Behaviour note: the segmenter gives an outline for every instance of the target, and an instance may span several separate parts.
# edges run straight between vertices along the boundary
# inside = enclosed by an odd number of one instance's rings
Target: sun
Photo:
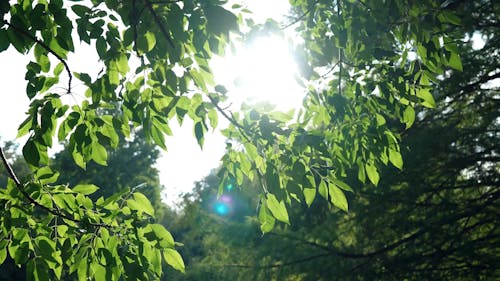
[[[239,103],[249,103],[268,102],[277,106],[278,109],[285,110],[300,107],[302,89],[297,83],[295,77],[297,74],[297,66],[290,51],[289,45],[284,37],[273,35],[268,35],[263,37],[257,37],[250,43],[237,49],[236,53],[216,60],[212,66],[215,79],[226,86],[230,90],[229,94],[232,102]]]

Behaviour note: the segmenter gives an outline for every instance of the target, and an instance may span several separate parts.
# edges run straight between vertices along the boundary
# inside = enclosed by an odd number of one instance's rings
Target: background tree
[[[114,150],[110,151],[108,155],[107,166],[102,166],[92,162],[88,164],[85,170],[76,165],[67,146],[60,152],[56,154],[51,162],[51,167],[55,170],[60,171],[61,175],[58,179],[58,183],[73,186],[80,184],[94,184],[100,187],[108,187],[100,189],[90,196],[94,200],[102,196],[106,198],[118,193],[122,192],[127,189],[134,189],[139,190],[146,195],[153,205],[157,208],[162,205],[160,192],[163,188],[160,183],[159,178],[159,171],[155,166],[157,161],[160,156],[160,150],[154,145],[147,142],[139,130],[131,140],[124,140],[120,141],[119,146]]]

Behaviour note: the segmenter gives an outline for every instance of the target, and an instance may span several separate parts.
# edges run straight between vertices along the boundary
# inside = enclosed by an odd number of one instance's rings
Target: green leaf
[[[73,151],[72,154],[72,156],[76,164],[83,169],[86,169],[86,163],[82,154],[76,151]]]
[[[33,121],[32,116],[29,116],[28,118],[24,120],[21,124],[18,129],[18,133],[16,137],[17,138],[19,138],[27,134],[32,127]]]
[[[167,264],[171,265],[174,269],[178,270],[184,273],[185,271],[185,266],[183,260],[181,256],[177,251],[173,249],[168,248],[163,251],[163,255],[167,263]]]
[[[376,118],[377,126],[381,126],[385,124],[386,124],[386,119],[381,115],[377,113],[376,116]]]
[[[55,242],[44,236],[38,236],[40,237],[36,237],[35,241],[40,251],[40,254],[44,256],[45,257],[52,257],[53,254],[55,250]]]
[[[43,184],[50,184],[56,182],[60,174],[57,172],[51,171],[53,170],[48,167],[42,167],[36,171],[36,177],[42,185]]]
[[[26,53],[27,49],[28,46],[24,43],[26,43],[24,39],[21,34],[20,34],[15,30],[11,27],[10,26],[7,30],[8,40],[14,47],[19,53],[24,54]]]
[[[462,63],[460,57],[457,53],[453,52],[452,52],[448,63],[450,67],[451,67],[459,71],[463,71],[463,68]]]
[[[210,124],[210,125],[214,130],[217,127],[218,123],[218,114],[216,110],[213,109],[208,111],[208,116]]]
[[[275,218],[271,213],[268,208],[266,202],[262,203],[260,208],[259,211],[258,217],[261,224],[260,228],[261,228],[262,233],[267,233],[271,231],[274,227],[276,219]]]
[[[429,108],[435,108],[436,106],[436,104],[434,98],[430,92],[430,89],[426,88],[421,88],[417,90],[417,96],[423,100],[422,105],[423,105]]]
[[[216,92],[221,94],[224,95],[228,92],[228,91],[225,86],[221,85],[216,85],[214,89],[215,89]]]
[[[87,275],[88,266],[88,262],[85,254],[85,258],[81,259],[78,264],[77,272],[78,280],[80,281],[84,281],[88,280]]]
[[[347,200],[343,191],[334,184],[328,184],[330,198],[330,202],[335,206],[347,212],[348,210],[348,204]]]
[[[342,181],[337,179],[332,179],[331,181],[338,187],[345,191],[353,192],[353,190],[349,185]]]
[[[316,188],[304,188],[303,191],[306,203],[308,207],[310,207],[315,198],[316,194]]]
[[[4,246],[3,248],[0,248],[0,264],[3,264],[4,260],[5,261],[7,254],[7,250]]]
[[[8,250],[9,250],[9,254],[14,260],[17,265],[24,264],[28,259],[29,257],[29,246],[28,242],[23,242],[20,244],[14,244],[14,242],[10,242]]]
[[[438,19],[442,22],[447,22],[451,23],[455,25],[460,25],[461,21],[459,17],[455,14],[453,12],[447,11],[443,11],[438,15]]]
[[[319,185],[318,188],[319,194],[324,198],[328,200],[328,191],[327,184],[322,180]]]
[[[159,224],[151,224],[150,223],[149,228],[150,226],[155,235],[160,241],[160,246],[164,248],[173,248],[175,244],[174,239],[169,231],[167,231],[163,225]]]
[[[404,111],[403,116],[403,121],[406,125],[406,129],[410,128],[414,122],[415,120],[415,112],[412,106],[407,106]]]
[[[96,50],[99,56],[99,58],[104,59],[107,55],[107,44],[105,39],[103,38],[105,37],[98,37],[96,41]]]
[[[139,36],[137,39],[137,48],[142,51],[144,52],[148,52],[152,50],[156,44],[156,39],[155,34],[149,31],[147,31],[143,36]]]
[[[226,34],[232,30],[238,30],[237,19],[235,15],[220,6],[214,5],[209,5],[205,7],[205,13],[207,20],[207,30],[209,33],[213,33],[218,35],[222,34]]]
[[[53,72],[55,76],[57,76],[61,74],[61,73],[64,69],[64,64],[62,63],[58,63],[54,69]]]
[[[93,184],[77,184],[72,190],[75,192],[80,193],[84,195],[87,195],[92,194],[100,188]]]
[[[401,170],[403,167],[403,162],[402,157],[400,152],[395,150],[391,148],[389,148],[389,152],[388,153],[390,162],[397,168]]]
[[[160,129],[156,126],[152,126],[151,129],[151,137],[157,145],[161,147],[162,149],[166,150],[167,148],[165,143],[165,139],[164,135]]]
[[[90,8],[87,7],[82,5],[75,5],[71,6],[71,8],[74,13],[80,17],[84,17],[91,12]]]
[[[128,59],[126,55],[122,53],[122,55],[121,53],[116,61],[116,65],[118,69],[119,72],[123,75],[125,75],[129,70]]]
[[[138,203],[142,211],[152,216],[154,216],[154,209],[151,203],[147,197],[143,194],[139,192],[134,192],[133,195],[134,200]]]
[[[98,142],[93,142],[92,145],[92,158],[96,163],[104,166],[107,165],[107,161],[106,163],[108,157],[107,152],[104,146],[103,146]]]
[[[376,186],[378,183],[380,178],[379,174],[375,165],[371,163],[366,163],[365,166],[366,172],[370,181]]]
[[[38,166],[40,162],[41,156],[40,158],[40,153],[34,141],[30,138],[23,147],[22,152],[25,159],[27,163],[32,165],[34,166]]]
[[[194,133],[199,145],[200,145],[201,149],[203,147],[204,139],[204,130],[203,125],[201,122],[197,122],[195,125],[194,129]]]
[[[7,32],[5,29],[0,29],[0,52],[2,52],[6,50],[10,45],[10,43]]]
[[[269,209],[274,217],[279,220],[288,224],[289,224],[289,219],[287,210],[284,201],[278,201],[274,194],[268,193],[270,194],[267,194],[266,202]]]

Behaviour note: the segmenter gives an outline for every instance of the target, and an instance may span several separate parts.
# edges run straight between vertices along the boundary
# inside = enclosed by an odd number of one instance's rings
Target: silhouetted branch
[[[276,268],[288,266],[300,263],[311,261],[320,258],[327,257],[332,255],[332,253],[323,253],[325,254],[320,254],[307,257],[299,259],[284,263],[277,263],[266,265],[253,265],[237,264],[233,264],[219,265],[222,267],[227,267],[246,268],[265,269],[272,268]]]
[[[37,38],[36,37],[25,30],[19,28],[5,20],[4,19],[3,23],[14,29],[16,31],[20,33],[24,36],[29,38],[41,46],[51,54],[55,56],[64,66],[65,69],[68,74],[69,78],[68,83],[67,95],[71,93],[72,75],[69,67],[66,61],[58,54],[55,51],[42,41]]]

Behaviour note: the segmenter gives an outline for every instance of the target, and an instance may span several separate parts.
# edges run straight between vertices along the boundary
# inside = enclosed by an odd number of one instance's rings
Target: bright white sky
[[[269,101],[284,110],[298,107],[302,99],[303,90],[295,81],[294,77],[296,66],[292,59],[285,41],[277,37],[259,39],[251,47],[246,48],[224,58],[218,58],[212,63],[216,82],[225,85],[229,91],[229,96],[234,106],[249,99],[253,101]],[[217,131],[207,135],[203,151],[199,147],[192,133],[192,124],[186,119],[181,129],[176,122],[172,122],[174,137],[168,137],[166,141],[169,152],[163,154],[157,165],[160,172],[161,183],[166,187],[165,201],[170,204],[175,204],[179,195],[192,189],[194,182],[200,180],[219,165],[225,146],[224,137]],[[1,140],[13,140],[17,133],[17,127],[25,118],[24,112],[28,109],[29,101],[25,94],[26,81],[24,79],[25,65],[32,59],[30,55],[22,56],[11,47],[8,51],[0,53],[0,76],[1,94],[0,105],[0,134]],[[261,22],[267,18],[273,18],[280,21],[288,11],[289,5],[287,0],[249,0],[243,2],[248,8],[254,12],[254,21]],[[86,48],[77,49],[77,54],[69,58],[68,62],[74,72],[96,72],[95,67],[97,60],[93,60],[86,56],[82,59],[82,53],[92,54],[92,50]],[[234,82],[237,79],[244,82],[236,86]],[[220,116],[220,125],[224,126],[224,122]],[[23,144],[26,139],[20,139],[19,143]],[[75,85],[75,93],[79,85]]]

